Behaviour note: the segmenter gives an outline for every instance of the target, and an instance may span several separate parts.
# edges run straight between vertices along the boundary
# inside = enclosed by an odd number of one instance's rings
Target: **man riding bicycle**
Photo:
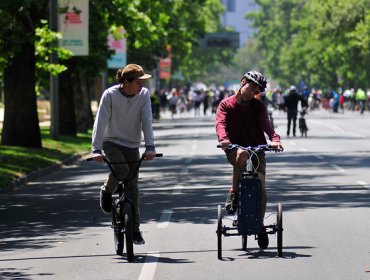
[[[145,144],[146,149],[144,153],[144,159],[151,160],[156,156],[154,141],[152,122],[152,113],[150,97],[150,93],[147,88],[143,87],[145,80],[151,78],[151,75],[145,74],[141,66],[134,64],[130,64],[125,67],[117,71],[116,78],[118,85],[115,85],[105,90],[101,98],[93,129],[92,140],[92,157],[94,161],[99,162],[103,161],[104,156],[111,162],[126,162],[128,163],[116,164],[113,167],[117,178],[111,173],[106,181],[101,188],[100,193],[100,206],[103,212],[107,213],[111,212],[112,204],[112,195],[117,187],[118,183],[117,179],[121,180],[132,176],[136,170],[137,165],[140,158],[139,149],[141,142],[141,131],[143,131]],[[128,195],[134,205],[136,216],[133,239],[135,244],[144,244],[145,242],[141,234],[140,227],[139,197],[138,188],[138,174],[128,183]]]
[[[235,94],[221,101],[217,110],[216,118],[215,122],[217,135],[220,146],[224,149],[229,162],[233,167],[232,187],[229,191],[225,205],[225,209],[231,214],[235,213],[237,205],[237,190],[239,178],[241,174],[245,169],[247,160],[249,156],[248,152],[240,148],[229,150],[226,148],[231,144],[237,144],[244,147],[251,146],[255,146],[267,144],[264,133],[266,133],[271,142],[270,145],[277,149],[282,149],[280,137],[274,130],[268,117],[267,109],[263,102],[253,97],[259,93],[265,91],[267,82],[265,77],[260,73],[256,71],[249,71],[242,77],[240,88]],[[265,183],[266,165],[264,153],[259,153],[258,156],[259,163],[257,171],[259,179],[261,180],[261,207],[262,219],[265,215],[267,200],[267,195],[265,187]],[[267,234],[263,234],[258,238],[264,238],[268,240]],[[257,160],[254,156],[252,160]]]

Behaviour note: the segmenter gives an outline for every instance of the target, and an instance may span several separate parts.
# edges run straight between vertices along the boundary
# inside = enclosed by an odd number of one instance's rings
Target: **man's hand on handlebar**
[[[156,152],[154,151],[145,151],[143,154],[143,159],[146,160],[153,160],[155,158],[156,154]]]
[[[91,158],[92,158],[94,162],[103,162],[104,160],[104,156],[102,154],[98,153],[92,153]]]
[[[219,142],[220,147],[224,150],[228,148],[229,148],[229,147],[231,144],[229,140],[221,140],[223,141]]]
[[[270,144],[271,148],[274,150],[278,151],[282,151],[284,150],[282,145],[280,141],[272,141]]]

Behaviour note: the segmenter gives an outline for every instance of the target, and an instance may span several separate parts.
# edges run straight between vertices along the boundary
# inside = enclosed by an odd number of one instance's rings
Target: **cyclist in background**
[[[245,169],[247,160],[249,156],[248,152],[242,149],[229,150],[225,149],[231,144],[237,144],[245,147],[262,145],[267,143],[264,132],[267,134],[272,146],[282,150],[281,138],[274,130],[270,123],[266,107],[263,102],[255,98],[255,95],[265,90],[266,86],[266,79],[262,74],[256,71],[248,71],[242,78],[239,90],[233,95],[221,101],[218,107],[215,122],[217,135],[219,143],[224,150],[229,162],[233,167],[232,187],[228,193],[225,205],[225,209],[231,214],[235,213],[237,205],[237,190],[239,178],[241,174]],[[262,218],[264,217],[266,209],[267,197],[265,186],[266,162],[264,153],[258,153],[259,166],[257,170],[259,179],[261,180],[261,208]],[[266,233],[258,238],[266,238],[268,243],[268,237]]]
[[[365,92],[365,91],[360,88],[358,88],[356,93],[355,94],[355,100],[358,106],[358,108],[361,114],[363,114],[365,107],[367,96]]]
[[[96,117],[93,129],[92,138],[92,158],[97,162],[102,162],[104,156],[111,162],[129,162],[131,163],[115,164],[113,166],[116,176],[121,180],[130,176],[136,171],[137,163],[140,159],[139,148],[141,141],[141,131],[143,131],[145,144],[144,160],[152,160],[156,155],[153,135],[152,120],[151,98],[149,90],[143,86],[145,81],[151,77],[151,75],[145,74],[142,67],[136,64],[130,64],[118,70],[116,76],[117,84],[105,90],[101,98]],[[128,194],[134,206],[136,215],[133,240],[135,244],[144,244],[145,242],[141,234],[140,229],[139,195],[138,188],[138,174],[128,183]],[[107,213],[111,212],[112,204],[112,194],[118,186],[118,181],[111,173],[108,178],[101,188],[100,193],[100,206],[103,212]]]

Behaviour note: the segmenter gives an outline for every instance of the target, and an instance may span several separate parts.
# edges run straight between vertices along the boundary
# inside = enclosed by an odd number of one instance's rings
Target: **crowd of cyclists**
[[[191,86],[190,89],[182,88],[174,88],[167,90],[154,91],[152,95],[152,99],[153,117],[155,121],[161,119],[161,113],[169,112],[172,118],[182,115],[192,115],[197,116],[202,115],[215,114],[219,103],[225,98],[234,94],[235,89],[219,87],[220,88],[213,87],[198,89],[193,89]],[[308,89],[307,87],[302,89],[297,88],[298,93],[303,97],[310,111],[320,109],[327,110],[336,113],[342,113],[345,111],[357,111],[362,114],[366,111],[370,111],[370,89],[364,90],[360,88],[356,89],[352,88],[343,90],[327,89],[328,90],[316,89]],[[264,92],[255,96],[265,102],[266,106],[281,111],[285,111],[285,96],[288,95],[290,87],[283,89],[276,88],[272,89],[268,89]]]

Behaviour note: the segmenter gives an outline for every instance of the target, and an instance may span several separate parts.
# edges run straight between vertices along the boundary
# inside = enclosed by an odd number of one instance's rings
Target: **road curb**
[[[32,172],[16,179],[11,182],[6,186],[5,187],[0,189],[0,194],[8,193],[15,189],[16,188],[26,184],[28,182],[44,176],[57,171],[61,169],[63,166],[71,164],[89,154],[90,153],[85,153],[81,154],[77,154],[63,160],[59,163],[48,166]]]

